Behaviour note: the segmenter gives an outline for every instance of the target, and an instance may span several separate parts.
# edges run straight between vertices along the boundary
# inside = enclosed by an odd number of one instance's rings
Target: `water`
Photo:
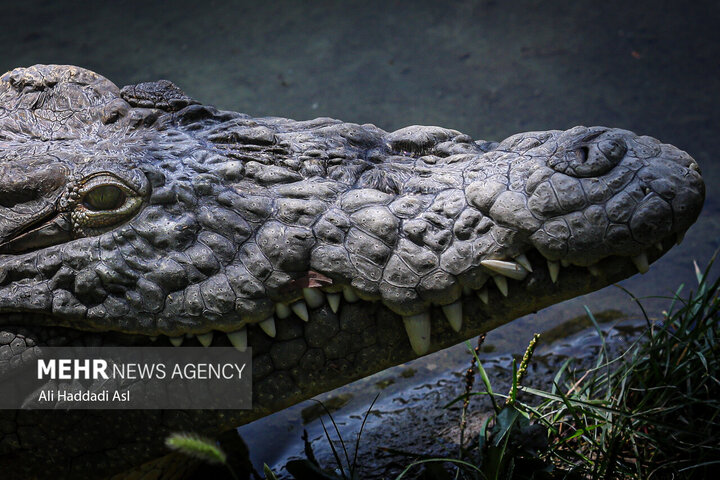
[[[348,451],[350,460],[354,457],[356,435],[365,423],[357,456],[363,479],[393,479],[415,458],[392,450],[438,458],[457,458],[462,401],[449,406],[449,402],[463,394],[465,382],[464,371],[469,365],[469,356],[463,346],[444,350],[434,355],[392,368],[319,397],[332,414],[332,424],[323,408],[313,402],[306,402],[240,428],[240,434],[251,443],[250,456],[257,467],[266,462],[281,479],[291,479],[283,467],[289,460],[304,459],[303,431],[307,431],[316,458],[321,466],[330,467],[336,463],[323,426],[315,415],[321,415],[337,450],[342,451],[335,428],[337,427]],[[618,319],[616,311],[602,319],[603,315],[598,316],[605,343],[593,328],[573,330],[580,326],[573,320],[562,325],[566,337],[546,344],[541,339],[522,385],[538,389],[549,390],[556,372],[569,357],[573,359],[572,365],[580,370],[595,367],[600,348],[606,348],[606,358],[617,358],[645,329],[632,318]],[[480,352],[480,357],[494,391],[502,395],[509,391],[512,374],[512,359],[520,357],[509,352]],[[466,443],[475,436],[493,408],[487,397],[473,396],[467,414]],[[481,380],[476,374],[474,392],[483,391]],[[415,478],[420,469],[415,468],[409,478]],[[494,331],[488,338],[495,338]]]
[[[720,45],[714,32],[720,21],[720,5],[716,2],[533,1],[501,2],[497,1],[217,2],[100,2],[71,4],[37,1],[4,2],[0,24],[0,71],[36,63],[70,63],[101,73],[119,85],[167,77],[202,102],[259,116],[275,115],[301,119],[328,116],[358,123],[373,123],[388,131],[412,124],[443,125],[483,139],[499,140],[519,131],[567,128],[577,124],[615,126],[650,135],[688,151],[700,163],[708,188],[708,198],[701,217],[682,243],[654,265],[648,274],[621,283],[639,296],[670,294],[680,282],[694,283],[692,260],[703,266],[720,244],[717,189],[720,185],[717,137],[720,125]],[[534,331],[546,330],[582,313],[584,304],[596,312],[611,307],[637,315],[637,309],[621,290],[611,287],[514,322],[491,333],[489,340],[499,352],[516,353],[522,350]],[[424,382],[436,372],[456,371],[466,363],[462,348],[429,357],[413,367]],[[275,449],[260,447],[269,463],[287,453],[275,436]],[[290,426],[287,412],[268,427],[245,427],[276,432]],[[355,398],[346,408],[362,411],[368,404]],[[663,302],[649,305],[655,316]],[[296,431],[287,435],[290,444],[298,439]]]

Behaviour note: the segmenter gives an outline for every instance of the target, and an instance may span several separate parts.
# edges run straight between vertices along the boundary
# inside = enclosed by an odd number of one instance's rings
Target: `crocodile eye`
[[[74,237],[79,237],[95,235],[111,229],[133,217],[140,209],[147,194],[143,189],[139,191],[128,182],[119,176],[109,172],[100,172],[84,179],[73,194],[76,198],[71,214],[71,222]]]
[[[113,185],[102,185],[91,190],[84,196],[84,203],[86,207],[93,211],[112,210],[119,208],[125,201],[126,197],[125,193],[119,188]]]

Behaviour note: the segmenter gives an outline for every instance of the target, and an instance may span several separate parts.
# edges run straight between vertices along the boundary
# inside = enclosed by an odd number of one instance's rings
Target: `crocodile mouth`
[[[72,239],[70,229],[65,215],[59,214],[53,208],[43,213],[15,231],[5,236],[10,239],[0,243],[0,254],[17,254],[42,248],[51,245],[64,242]]]
[[[491,318],[506,306],[527,298],[542,285],[547,295],[564,297],[564,289],[573,290],[577,284],[584,281],[599,282],[606,285],[633,272],[646,273],[651,264],[684,238],[684,233],[669,235],[638,255],[634,256],[610,255],[590,265],[579,265],[564,260],[556,261],[548,260],[534,247],[511,259],[481,260],[481,280],[475,274],[473,286],[463,285],[458,294],[448,295],[446,301],[435,299],[424,312],[411,315],[395,315],[401,319],[410,345],[417,356],[436,350],[432,339],[435,319],[444,318],[456,337],[456,343],[468,337],[463,331],[463,323],[470,317]],[[11,345],[13,354],[21,354],[22,350],[40,344],[55,345],[124,346],[233,347],[242,352],[252,345],[252,338],[263,338],[263,342],[272,341],[278,334],[278,322],[311,322],[320,310],[327,309],[337,316],[344,304],[356,304],[361,307],[370,304],[382,304],[380,300],[370,298],[354,287],[332,284],[322,275],[312,271],[311,280],[300,284],[293,301],[275,303],[275,313],[264,320],[255,322],[243,322],[239,325],[225,325],[203,330],[189,330],[180,334],[163,334],[130,333],[107,329],[90,329],[62,326],[46,315],[23,312],[0,313],[0,345]],[[431,315],[431,310],[438,310],[438,315]]]
[[[669,250],[672,246],[683,241],[683,234],[670,235],[636,256],[610,255],[588,266],[578,265],[563,260],[557,261],[547,260],[537,249],[531,249],[511,260],[482,260],[481,265],[487,272],[483,280],[471,286],[464,285],[458,298],[449,297],[447,302],[434,301],[430,308],[439,308],[452,330],[461,334],[465,315],[487,315],[490,308],[528,294],[532,287],[540,283],[551,285],[550,290],[561,291],[565,282],[577,282],[578,278],[589,277],[600,281],[616,277],[619,271],[633,270],[643,274],[649,270],[649,265]],[[183,336],[166,336],[150,337],[157,343],[167,342],[172,345],[208,346],[227,343],[217,341],[225,335],[232,345],[243,352],[247,347],[247,327],[258,328],[269,337],[276,337],[276,322],[295,316],[305,322],[310,321],[314,310],[327,305],[336,315],[344,303],[377,302],[351,286],[330,285],[302,289],[302,298],[292,302],[275,303],[275,314],[263,321],[252,323],[236,331],[214,330],[188,333]],[[410,344],[417,355],[422,355],[430,351],[432,326],[430,310],[412,315],[401,315]]]

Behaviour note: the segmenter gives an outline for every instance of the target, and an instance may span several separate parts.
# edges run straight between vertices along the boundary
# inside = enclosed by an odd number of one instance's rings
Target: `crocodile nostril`
[[[578,160],[581,164],[583,164],[587,161],[589,154],[589,150],[587,146],[584,146],[577,149],[576,152]]]

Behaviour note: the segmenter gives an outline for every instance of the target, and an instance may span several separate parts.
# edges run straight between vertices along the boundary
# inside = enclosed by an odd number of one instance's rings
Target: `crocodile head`
[[[41,344],[157,344],[253,347],[254,410],[169,417],[157,412],[142,412],[143,443],[129,460],[111,452],[137,443],[119,430],[108,435],[106,417],[97,417],[78,438],[67,423],[30,436],[12,420],[0,440],[0,460],[25,465],[42,442],[38,457],[52,447],[56,457],[74,454],[73,474],[117,470],[161,452],[165,432],[179,428],[211,432],[256,418],[352,380],[458,342],[556,302],[593,290],[646,269],[672,246],[697,218],[704,200],[704,186],[697,164],[685,151],[624,130],[599,127],[517,134],[499,143],[474,140],[452,129],[414,126],[388,133],[372,125],[357,125],[324,118],[302,122],[279,118],[255,118],[198,104],[166,80],[119,89],[103,77],[78,67],[40,65],[11,71],[0,79],[0,373]],[[50,412],[27,412],[26,423],[46,422]],[[68,473],[65,464],[52,471]]]

